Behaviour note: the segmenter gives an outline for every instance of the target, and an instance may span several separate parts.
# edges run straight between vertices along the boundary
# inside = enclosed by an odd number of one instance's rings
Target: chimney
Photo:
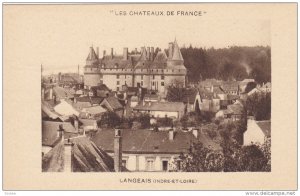
[[[79,130],[79,123],[77,118],[75,118],[74,121],[74,126],[77,133]]]
[[[171,41],[169,44],[168,54],[169,53],[168,59],[170,59],[168,60],[172,59],[173,51],[173,44]]]
[[[99,47],[97,47],[96,50],[97,54],[96,52],[98,59],[99,57]]]
[[[53,98],[53,87],[51,87],[49,91],[49,99],[52,100]]]
[[[111,58],[112,60],[114,55],[113,52],[113,48],[111,48]]]
[[[171,129],[169,131],[169,140],[172,141],[174,140],[174,131],[175,130]]]
[[[136,47],[135,50],[135,54],[139,53],[138,52]]]
[[[103,50],[103,56],[104,58],[106,54],[106,50]]]
[[[154,47],[151,47],[150,58],[151,61],[155,60],[154,59]]]
[[[141,54],[144,52],[145,48],[146,47],[141,47]]]
[[[61,125],[60,123],[59,128],[57,131],[57,137],[62,139],[60,140],[63,141],[64,141],[64,131],[62,123]]]
[[[150,60],[150,47],[147,47],[147,60]]]
[[[74,145],[70,140],[69,138],[68,141],[68,142],[64,144],[64,172],[68,172],[66,173],[72,172],[72,149]]]
[[[194,129],[193,128],[192,133],[196,139],[197,137],[198,139],[198,129]]]
[[[123,60],[128,60],[128,48],[123,48]]]
[[[114,168],[115,172],[121,172],[122,155],[122,143],[121,130],[119,129],[115,129],[114,146]]]

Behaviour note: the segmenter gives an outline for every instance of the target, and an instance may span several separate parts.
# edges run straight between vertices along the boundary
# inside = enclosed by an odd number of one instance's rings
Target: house
[[[198,89],[194,88],[187,88],[186,90],[185,88],[184,94],[182,100],[182,101],[185,105],[187,113],[188,112],[195,111],[195,103],[196,97],[198,93]]]
[[[252,95],[257,94],[262,92],[260,88],[253,88],[252,90],[247,93],[247,97]]]
[[[137,104],[138,106],[139,100],[137,96],[132,96],[130,99],[130,107],[132,108],[136,106]]]
[[[81,110],[80,117],[83,118],[94,119],[99,118],[102,114],[106,112],[107,110],[102,107],[103,106],[97,105],[99,106],[95,106],[84,108]]]
[[[183,102],[143,102],[134,107],[133,110],[135,112],[147,113],[151,115],[149,116],[160,117],[167,117],[180,119],[184,114],[185,107]]]
[[[226,82],[222,82],[221,84],[221,88],[226,94],[239,95],[239,82],[235,81],[230,81]]]
[[[105,109],[109,111],[114,112],[120,116],[121,118],[123,115],[124,110],[123,106],[116,97],[110,96],[111,97],[104,98],[100,104],[100,106],[101,106]]]
[[[73,137],[78,135],[79,129],[78,124],[74,123],[74,125],[71,124],[71,122],[59,122],[43,120],[42,123],[42,153],[46,154],[48,152],[57,144],[56,138],[57,140],[58,131],[61,125],[64,128],[65,132],[65,138]],[[77,124],[77,128],[76,126]]]
[[[198,103],[200,111],[206,111],[215,112],[219,110],[220,108],[220,98],[216,94],[205,89],[199,89],[199,90],[196,96],[194,104],[194,108],[196,108]]]
[[[122,143],[120,142],[120,138],[117,134],[113,139],[114,143],[114,149],[113,151],[115,156],[113,158],[87,138],[85,134],[82,135],[72,136],[71,137],[66,135],[66,130],[64,126],[60,125],[58,130],[55,131],[56,136],[52,137],[54,141],[53,148],[46,153],[42,153],[42,171],[45,172],[112,172],[129,171],[124,167],[123,167],[121,162],[122,152]]]
[[[73,89],[60,87],[61,86],[56,86],[54,87],[53,88],[53,93],[54,97],[56,100],[57,101],[64,100],[73,99],[74,97],[75,91]]]
[[[55,111],[52,105],[47,101],[42,101],[41,107],[42,113],[42,119],[47,119],[53,121],[58,121],[62,122],[68,120],[69,118],[70,117],[61,115]]]
[[[155,94],[147,93],[149,94],[145,94],[144,97],[144,99],[142,99],[146,102],[156,102],[160,101],[160,99],[159,95]]]
[[[192,143],[200,140],[206,147],[210,147],[216,150],[220,150],[220,146],[196,129],[191,132],[179,132],[171,130],[167,131],[136,130],[122,130],[122,164],[130,171],[161,171],[159,172],[171,171],[174,169],[175,163],[180,163],[179,155],[182,153],[187,153]],[[114,147],[113,143],[114,135],[114,130],[108,129],[97,132],[91,140],[99,147],[109,154],[113,156],[114,152]]]
[[[241,119],[242,117],[244,108],[243,107],[241,104],[232,104],[227,106],[227,109],[223,109],[218,111],[215,115],[216,118],[223,118],[229,120],[236,121]]]
[[[66,116],[76,115],[77,116],[79,115],[79,111],[73,107],[73,104],[68,101],[64,100],[61,100],[61,102],[55,106],[54,107],[55,112],[56,112],[61,115]]]
[[[264,84],[259,88],[261,91],[266,93],[271,92],[271,84],[272,83],[268,82]]]
[[[247,129],[244,133],[244,145],[249,145],[253,143],[258,143],[262,144],[264,143],[266,138],[270,138],[271,136],[271,122],[270,120],[262,121],[256,121],[252,119],[248,119],[247,124]]]
[[[100,97],[105,98],[103,97],[108,97],[110,92],[110,89],[104,84],[100,84],[97,86],[91,86],[89,90],[89,96],[94,97],[92,96]]]

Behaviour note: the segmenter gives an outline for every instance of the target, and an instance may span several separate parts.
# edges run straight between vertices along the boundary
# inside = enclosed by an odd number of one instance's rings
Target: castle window
[[[155,86],[155,82],[152,82],[152,86]]]
[[[161,86],[164,86],[164,82],[161,82]]]
[[[164,80],[164,75],[161,75],[161,80]]]
[[[120,85],[120,81],[117,81],[117,85]]]
[[[143,86],[143,81],[141,81],[141,86]]]
[[[127,76],[125,74],[125,80]]]
[[[171,71],[174,72],[174,69]]]
[[[141,69],[141,72],[143,72],[143,69]]]
[[[92,68],[89,69],[92,71]]]
[[[119,91],[119,87],[117,87],[117,91]]]
[[[157,71],[158,73],[158,68]]]
[[[141,80],[143,80],[143,75],[141,75]]]
[[[116,79],[119,79],[119,75],[115,76],[118,78]]]
[[[153,79],[155,79],[155,75],[153,75]]]

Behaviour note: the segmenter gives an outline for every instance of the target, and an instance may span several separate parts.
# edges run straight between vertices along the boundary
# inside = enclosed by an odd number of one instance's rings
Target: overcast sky
[[[168,42],[172,41],[176,38],[180,47],[190,45],[209,48],[210,47],[221,48],[235,45],[242,46],[270,45],[270,23],[266,20],[240,20],[238,17],[234,20],[226,20],[209,18],[204,16],[200,17],[178,17],[174,16],[170,17],[144,16],[137,17],[127,16],[114,16],[107,11],[99,10],[96,7],[92,9],[82,7],[81,9],[55,8],[47,9],[23,9],[16,14],[7,15],[11,17],[10,26],[19,29],[18,32],[14,32],[10,39],[17,39],[22,38],[15,47],[18,57],[26,59],[30,56],[31,58],[28,63],[35,64],[42,64],[46,73],[56,73],[59,71],[77,71],[77,64],[83,67],[91,45],[95,47],[99,46],[100,54],[105,50],[109,52],[112,47],[118,54],[122,53],[123,47],[128,47],[130,51],[136,48],[140,49],[141,46],[150,46],[164,48],[168,48]]]

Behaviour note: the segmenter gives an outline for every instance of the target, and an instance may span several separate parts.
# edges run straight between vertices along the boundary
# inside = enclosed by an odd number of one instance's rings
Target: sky
[[[173,16],[169,17],[149,16],[117,16],[98,6],[90,7],[50,7],[20,8],[4,12],[9,20],[6,21],[8,26],[7,29],[11,28],[13,32],[6,43],[10,43],[18,57],[26,60],[29,65],[43,65],[44,74],[63,72],[77,72],[77,65],[79,65],[81,74],[87,56],[89,51],[89,46],[99,47],[100,55],[104,49],[108,54],[112,47],[117,54],[122,54],[123,47],[128,47],[130,51],[143,46],[167,48],[169,42],[174,41],[175,36],[180,47],[189,45],[208,48],[210,47],[221,48],[232,46],[245,46],[270,45],[270,25],[268,20],[242,19],[235,17],[229,19],[220,17],[220,18],[202,16],[200,17],[181,17]]]

